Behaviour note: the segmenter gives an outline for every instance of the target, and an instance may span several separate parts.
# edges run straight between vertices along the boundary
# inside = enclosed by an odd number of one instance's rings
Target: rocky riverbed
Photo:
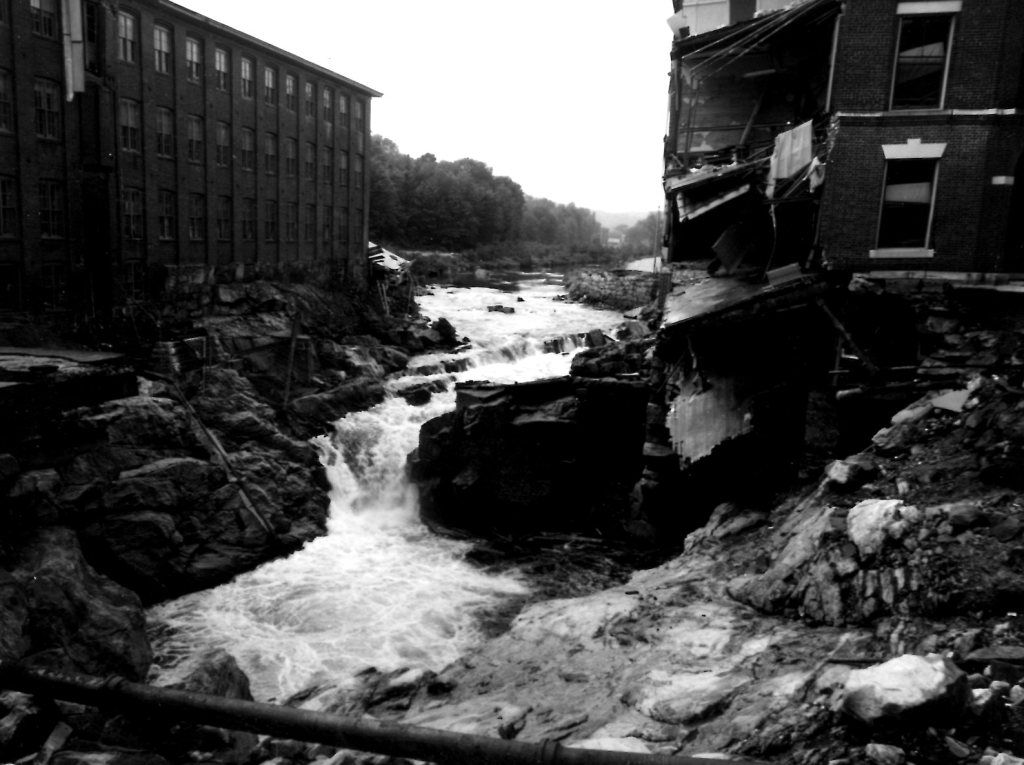
[[[829,463],[811,484],[765,507],[726,501],[663,563],[625,577],[616,571],[567,596],[529,603],[489,642],[440,671],[366,672],[306,691],[287,702],[303,708],[525,741],[560,740],[566,745],[669,754],[725,753],[787,763],[1018,763],[1024,743],[1024,622],[1018,612],[1024,590],[1020,490],[1024,452],[1024,381],[1020,364],[1024,335],[1010,322],[997,326],[932,295],[921,315],[921,377],[937,384],[898,411],[862,450]],[[98,512],[117,518],[144,499],[154,548],[153,563],[184,573],[210,553],[188,535],[238,497],[234,482],[198,455],[203,448],[174,401],[153,387],[146,396],[79,413],[81,456],[95,471],[124,452],[145,448],[120,421],[139,422],[162,446],[140,465],[114,462],[98,487],[74,481],[74,471],[8,474],[19,511],[53,519],[7,548],[8,572],[0,575],[5,607],[0,617],[0,652],[47,665],[140,677],[149,661],[138,620],[138,596],[90,566],[88,527]],[[0,696],[0,745],[8,761],[34,755],[48,734],[64,731],[55,762],[200,762],[384,762],[378,758],[319,745],[147,721],[103,718],[78,707],[8,693]],[[314,469],[290,453],[291,436],[263,432],[259,407],[249,430],[232,428],[230,406],[224,423],[208,412],[230,455],[250,452],[253,431],[279,462]],[[238,698],[248,696],[247,682],[227,654],[215,653],[185,686]],[[243,550],[258,535],[236,503],[230,510],[233,526],[212,526]],[[214,374],[214,401],[237,394],[240,413],[253,394],[229,371]],[[284,517],[268,519],[284,534],[303,532],[302,498]],[[288,476],[265,476],[257,454],[239,459],[239,470],[273,485]],[[577,367],[598,373],[621,349],[583,355]],[[155,474],[171,494],[142,494],[138,469]],[[200,493],[223,503],[186,520]],[[126,555],[121,565],[137,573],[142,563]],[[561,544],[567,557],[577,543],[569,534]],[[635,375],[627,356],[616,374]],[[98,599],[110,605],[105,611],[86,607]]]

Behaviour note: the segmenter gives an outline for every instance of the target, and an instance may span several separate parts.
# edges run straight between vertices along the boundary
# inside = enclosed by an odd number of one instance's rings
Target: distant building
[[[372,89],[165,0],[0,0],[0,309],[64,309],[95,314],[132,301],[170,299],[219,281],[304,274],[304,278],[365,287],[367,280],[368,156]]]
[[[666,236],[672,260],[717,258],[726,273],[818,259],[826,268],[865,271],[882,275],[937,274],[959,279],[1002,280],[1024,272],[1024,195],[1019,184],[1024,132],[1024,5],[1017,0],[798,0],[775,12],[743,2],[676,1],[669,128],[665,146]],[[678,20],[686,15],[707,20],[708,31],[694,36]]]

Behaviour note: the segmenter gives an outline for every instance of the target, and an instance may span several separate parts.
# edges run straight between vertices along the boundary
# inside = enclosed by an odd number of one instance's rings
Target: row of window
[[[66,233],[64,194],[62,186],[58,181],[45,180],[38,183],[39,219],[41,237],[47,238],[63,238]],[[298,242],[300,229],[299,204],[291,202],[284,204],[280,232],[278,226],[278,201],[264,200],[262,221],[264,242]],[[142,188],[125,188],[121,196],[122,232],[125,239],[140,240],[144,238],[144,205]],[[0,175],[0,237],[17,237],[19,222],[15,178]],[[158,191],[157,235],[160,240],[173,240],[177,238],[178,195],[174,190],[162,189]],[[206,195],[191,192],[187,198],[187,238],[193,242],[206,239]],[[233,238],[234,199],[229,196],[218,196],[215,214],[216,238],[227,242]],[[238,210],[241,239],[246,242],[257,238],[257,201],[252,198],[241,198]],[[302,232],[304,241],[315,241],[317,232],[317,204],[303,205]],[[324,204],[321,208],[320,228],[321,240],[326,243],[332,242],[335,220],[335,208]],[[349,233],[349,210],[341,207],[338,211],[338,240],[343,243],[347,242]],[[356,220],[362,220],[362,211],[356,208]]]
[[[263,240],[267,242],[297,242],[300,234],[299,206],[295,203],[286,203],[283,208],[280,229],[278,219],[279,209],[277,200],[264,200],[263,205],[262,228]],[[122,198],[122,215],[125,239],[143,239],[143,211],[141,189],[126,189]],[[158,238],[168,242],[177,238],[177,193],[171,190],[160,190],[158,197]],[[187,205],[187,236],[190,241],[203,241],[206,237],[206,197],[201,194],[189,194]],[[216,205],[214,225],[217,241],[230,241],[233,237],[235,200],[228,196],[218,196]],[[252,198],[243,198],[237,203],[241,241],[254,241],[257,237],[257,201]],[[303,241],[311,242],[317,239],[317,205],[308,204],[303,207],[301,226]],[[334,233],[334,207],[322,205],[320,223],[321,242],[331,243]],[[349,230],[348,209],[341,208],[337,222],[338,240],[343,243],[348,242]],[[361,219],[362,211],[356,210],[356,217]]]
[[[279,209],[277,200],[264,200],[263,205],[262,227],[263,239],[267,242],[297,242],[300,234],[299,204],[287,203],[283,206],[280,230],[278,221]],[[128,239],[143,239],[142,225],[143,217],[142,192],[138,189],[126,189],[122,197],[122,218],[124,222],[124,236]],[[169,241],[177,238],[177,194],[172,190],[160,190],[158,194],[158,213],[157,222],[159,239]],[[190,241],[203,241],[206,236],[206,199],[203,194],[188,194],[187,211],[187,236]],[[218,241],[230,241],[233,237],[235,200],[229,196],[218,196],[214,221]],[[241,240],[254,241],[257,237],[257,201],[247,197],[238,201],[238,214]],[[311,242],[317,239],[317,206],[312,204],[303,205],[303,214],[301,225],[303,241]],[[333,239],[335,218],[333,206],[323,205],[321,209],[320,227],[321,241],[329,244]],[[338,219],[338,240],[346,244],[349,234],[349,210],[341,207]],[[361,220],[362,210],[356,210],[356,217]]]
[[[132,99],[121,99],[119,106],[119,124],[122,151],[139,152],[142,148],[140,103]],[[167,158],[175,157],[174,114],[170,109],[159,107],[155,111],[156,155]],[[185,119],[186,143],[186,158],[192,162],[201,163],[205,161],[205,119],[197,115],[187,115]],[[215,165],[226,168],[232,160],[232,132],[229,123],[217,121],[215,133]],[[256,165],[256,132],[249,128],[241,128],[237,158],[241,169],[254,172]],[[263,167],[266,175],[277,175],[279,168],[279,138],[276,133],[265,132],[263,142]],[[294,178],[298,173],[298,141],[292,137],[283,140],[284,174]],[[334,151],[329,147],[319,147],[321,181],[329,184],[335,181]],[[317,160],[317,146],[311,142],[305,142],[303,176],[310,181],[315,179]],[[338,151],[337,184],[347,187],[349,179],[349,152]],[[358,189],[363,188],[364,162],[363,156],[355,155],[353,165],[353,185]]]
[[[118,55],[122,62],[135,64],[138,60],[138,23],[135,16],[125,11],[118,11]],[[171,74],[173,66],[173,46],[171,29],[158,24],[153,29],[153,61],[155,72]],[[347,129],[349,118],[349,97],[344,94],[335,94],[332,88],[324,86],[321,91],[322,118],[327,125],[335,123],[335,99],[340,124]],[[185,41],[186,76],[189,81],[199,83],[203,76],[203,53],[201,40],[187,35]],[[229,91],[231,78],[229,50],[217,46],[214,52],[214,86],[221,91]],[[253,99],[256,93],[255,64],[252,58],[242,57],[240,61],[239,92],[242,98]],[[266,105],[278,106],[278,70],[269,66],[263,66],[262,99]],[[288,73],[284,78],[284,104],[287,109],[296,111],[298,104],[297,77]],[[309,118],[316,115],[315,87],[311,81],[304,84],[304,112]],[[357,134],[365,128],[365,107],[361,100],[355,99],[352,105],[354,124]]]
[[[65,236],[65,210],[63,185],[57,180],[41,180],[37,185],[40,233],[43,238],[61,238]],[[18,199],[15,178],[0,175],[0,237],[17,237],[19,228]]]

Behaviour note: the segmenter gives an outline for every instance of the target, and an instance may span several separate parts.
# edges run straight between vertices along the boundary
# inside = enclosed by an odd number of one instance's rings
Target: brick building
[[[666,231],[672,260],[717,255],[733,265],[742,261],[773,265],[820,256],[826,267],[892,275],[935,275],[959,279],[998,281],[1024,272],[1024,194],[1014,180],[1021,168],[1024,131],[1024,4],[1019,0],[808,0],[690,37],[681,28],[673,44],[672,109],[666,147],[665,193],[671,222]],[[676,17],[685,18],[692,0],[675,1]]]
[[[1024,273],[1021,191],[1013,179],[1024,178],[1020,162],[1024,147],[1024,4],[1017,0],[942,0],[938,1],[850,0],[842,17],[835,57],[832,109],[834,143],[828,157],[828,180],[823,191],[820,240],[827,264],[885,275],[906,272],[975,274]]]
[[[371,99],[381,93],[165,0],[0,0],[0,309],[68,309],[89,315],[136,300],[170,299],[221,282],[260,277],[317,279],[360,288],[367,284],[368,156]]]

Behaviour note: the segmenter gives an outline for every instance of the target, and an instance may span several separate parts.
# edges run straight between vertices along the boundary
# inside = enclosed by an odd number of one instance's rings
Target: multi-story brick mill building
[[[169,298],[181,287],[265,276],[296,277],[358,287],[367,284],[368,151],[372,89],[165,0],[0,0],[0,309],[64,309],[94,313],[135,301]]]

